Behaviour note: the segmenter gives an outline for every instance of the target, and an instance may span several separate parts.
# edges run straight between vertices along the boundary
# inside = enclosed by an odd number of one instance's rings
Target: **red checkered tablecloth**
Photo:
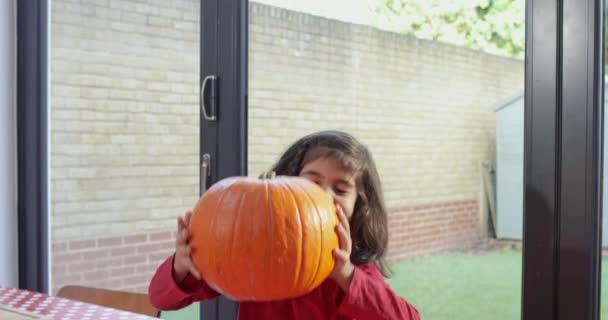
[[[142,315],[122,311],[104,307],[75,301],[17,289],[11,288],[0,287],[0,306],[4,306],[34,313],[40,316],[46,316],[52,319],[57,320],[128,320],[132,319],[137,320],[143,320],[158,319]]]

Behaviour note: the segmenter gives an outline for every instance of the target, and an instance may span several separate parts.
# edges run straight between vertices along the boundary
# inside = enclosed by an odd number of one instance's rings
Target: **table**
[[[0,287],[0,308],[5,307],[15,309],[40,316],[40,319],[65,320],[144,320],[159,319],[146,316],[109,308],[56,297],[38,293],[12,288]],[[0,320],[5,320],[0,316]]]

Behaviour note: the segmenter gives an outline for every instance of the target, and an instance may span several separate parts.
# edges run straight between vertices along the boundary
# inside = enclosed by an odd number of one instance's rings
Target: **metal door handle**
[[[218,78],[214,75],[207,75],[204,79],[201,85],[200,92],[200,108],[202,113],[205,120],[210,121],[216,121],[217,119],[217,83]],[[209,82],[210,87],[209,100],[209,114],[207,111],[207,106],[205,96],[205,92]]]
[[[203,154],[202,161],[200,167],[201,171],[200,172],[200,195],[202,195],[207,189],[207,182],[208,178],[211,174],[211,159],[209,154]]]

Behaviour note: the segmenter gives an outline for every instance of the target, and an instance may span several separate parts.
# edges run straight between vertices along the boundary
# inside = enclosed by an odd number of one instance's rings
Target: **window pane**
[[[151,276],[160,263],[175,250],[174,234],[177,216],[182,214],[198,200],[199,115],[198,100],[199,66],[199,0],[148,1],[120,0],[83,1],[55,0],[51,2],[51,170],[52,292],[71,284],[140,292],[146,292]]]
[[[389,213],[389,242],[387,255],[394,273],[388,281],[395,291],[418,308],[425,319],[487,319],[489,313],[495,319],[516,319],[520,318],[521,246],[523,211],[523,177],[524,1],[455,1],[448,5],[443,1],[416,0],[412,1],[310,1],[258,0],[249,4],[249,175],[256,176],[269,169],[287,147],[298,138],[315,131],[333,129],[347,131],[369,146],[378,168]]]

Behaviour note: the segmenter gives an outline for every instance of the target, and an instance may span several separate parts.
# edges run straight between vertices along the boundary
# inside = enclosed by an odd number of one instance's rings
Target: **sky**
[[[255,2],[262,3],[291,10],[342,21],[359,24],[372,25],[375,14],[374,15],[373,8],[381,0],[252,0]]]

